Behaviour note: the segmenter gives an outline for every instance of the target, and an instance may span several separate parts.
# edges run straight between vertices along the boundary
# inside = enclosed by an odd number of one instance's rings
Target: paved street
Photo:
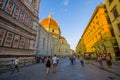
[[[60,62],[57,68],[57,72],[56,74],[52,73],[52,67],[50,72],[47,76],[45,73],[45,64],[37,64],[25,67],[20,68],[20,72],[17,73],[17,72],[13,74],[10,74],[10,72],[2,74],[0,74],[0,80],[120,80],[120,77],[117,75],[113,73],[109,72],[105,70],[103,70],[99,68],[94,65],[90,64],[85,64],[85,67],[82,67],[79,62],[78,60],[76,63],[77,64],[71,65],[68,58],[62,58],[64,59],[60,59]]]

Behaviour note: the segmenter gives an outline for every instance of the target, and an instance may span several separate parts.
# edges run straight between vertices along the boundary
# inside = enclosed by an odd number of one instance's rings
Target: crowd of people
[[[50,71],[52,65],[52,69],[53,73],[56,73],[56,71],[58,64],[60,60],[58,56],[54,55],[55,56],[39,56],[35,57],[36,61],[36,63],[45,63],[46,69],[46,75],[48,75]],[[80,63],[83,68],[85,65],[85,61],[83,57],[81,56],[70,55],[69,58],[70,62],[72,65],[76,64],[76,60],[79,60]],[[11,70],[12,72],[10,73],[14,73],[16,69],[17,72],[19,72],[19,58],[17,57],[16,56],[15,60],[12,60],[11,65]],[[112,58],[110,54],[111,53],[107,53],[105,57],[106,63],[108,67],[108,70],[112,71]],[[100,67],[103,68],[103,59],[101,55],[99,55],[97,59],[97,63],[98,62]]]
[[[42,56],[38,55],[39,56],[35,56],[36,63],[44,63],[44,62],[46,58],[46,56]]]
[[[55,55],[54,56],[50,57],[52,56],[36,56],[38,57],[35,56],[36,63],[45,63],[46,67],[46,74],[47,76],[50,70],[51,66],[53,66],[53,73],[56,73],[56,68],[59,62],[59,58]],[[19,72],[19,65],[20,61],[18,57],[15,58],[15,59],[11,61],[10,68],[11,66],[11,71],[12,75],[15,71]]]
[[[112,58],[110,53],[108,53],[105,55],[105,59],[107,67],[109,71],[112,71]],[[97,59],[97,61],[99,64],[102,69],[103,67],[103,59],[101,55],[99,55]]]

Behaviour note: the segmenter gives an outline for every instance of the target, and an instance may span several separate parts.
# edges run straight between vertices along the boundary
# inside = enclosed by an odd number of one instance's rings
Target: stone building
[[[120,0],[104,0],[111,21],[111,24],[112,24],[113,30],[115,34],[115,36],[117,40],[117,44],[114,46],[115,47],[115,50],[119,52],[116,53],[117,58],[119,58],[120,59]],[[117,45],[118,44],[118,45]]]
[[[59,48],[59,55],[61,56],[65,56],[70,55],[71,51],[70,53],[70,46],[65,38],[66,37],[60,36],[59,41],[59,45],[60,43]]]
[[[0,0],[0,69],[8,68],[8,66],[7,66],[10,62],[13,59],[18,56],[20,59],[20,64],[21,66],[25,65],[30,64],[33,62],[34,54],[35,45],[37,33],[37,28],[39,27],[38,20],[38,13],[40,2],[40,0]],[[6,67],[2,66],[5,65]]]
[[[83,39],[83,44],[84,42],[86,52],[84,52],[89,54],[89,52],[92,56],[97,57],[99,55],[101,55],[103,58],[106,54],[107,53],[111,53],[112,59],[115,60],[115,56],[116,58],[115,53],[116,53],[115,48],[116,41],[112,26],[111,25],[111,24],[106,8],[104,4],[99,4],[94,11],[88,24],[86,27],[86,29],[85,29],[83,34],[82,35],[81,39]]]
[[[38,55],[43,56],[47,56],[45,55],[49,56],[47,55],[51,56],[53,52],[53,48],[54,44],[53,40],[54,42],[53,37],[49,32],[46,31],[42,25],[40,25],[37,32],[38,32],[37,35],[38,35],[36,40],[36,44],[35,55],[36,55],[40,56]]]
[[[58,23],[52,18],[51,14],[48,15],[48,18],[46,18],[44,19],[40,22],[40,25],[42,25],[45,28],[45,30],[47,30],[50,33],[50,35],[52,35],[53,38],[51,38],[52,40],[51,40],[48,38],[48,40],[47,43],[49,43],[48,41],[50,40],[52,42],[50,43],[53,46],[48,50],[49,53],[51,51],[51,54],[53,55],[55,54],[60,56],[61,54],[60,52],[61,51],[60,45],[61,46],[60,44],[61,38],[60,37],[61,37],[61,31],[59,26]],[[61,41],[64,42],[66,45],[64,45],[64,47],[66,47],[67,51],[70,51],[68,49],[70,49],[69,44],[67,44],[67,41],[65,42],[65,41]],[[53,43],[53,45],[51,43]],[[48,47],[49,45],[47,46]],[[65,53],[68,54],[68,53]],[[67,49],[67,48],[69,48]],[[62,45],[63,46],[63,45]],[[67,47],[66,47],[67,46]],[[64,49],[63,50],[64,50]]]
[[[53,43],[54,41],[53,45],[54,44],[52,52],[53,55],[56,54],[58,55],[59,51],[59,37],[61,34],[61,32],[57,22],[52,18],[51,13],[50,15],[49,13],[48,18],[43,19],[40,23],[40,25],[42,25],[45,29],[46,30],[53,36]]]

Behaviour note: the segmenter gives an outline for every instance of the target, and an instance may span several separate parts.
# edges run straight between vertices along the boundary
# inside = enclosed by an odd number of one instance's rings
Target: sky
[[[76,47],[86,27],[89,22],[90,19],[97,5],[101,3],[104,3],[104,0],[41,0],[40,4],[39,13],[39,21],[44,20],[42,19],[47,18],[49,13],[53,14],[52,15],[52,18],[57,21],[57,22],[59,26],[61,31],[61,35],[65,37],[67,41],[70,45],[70,48],[74,50],[75,50]]]

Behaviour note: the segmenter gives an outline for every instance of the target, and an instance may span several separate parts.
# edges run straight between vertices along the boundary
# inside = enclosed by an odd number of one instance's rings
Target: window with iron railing
[[[107,18],[108,25],[109,24],[111,24],[110,18]]]
[[[104,10],[105,13],[108,13],[107,10]]]
[[[113,12],[114,18],[117,18],[119,15],[117,9],[114,9]]]
[[[116,37],[115,36],[113,29],[110,29],[110,30],[112,37]]]

